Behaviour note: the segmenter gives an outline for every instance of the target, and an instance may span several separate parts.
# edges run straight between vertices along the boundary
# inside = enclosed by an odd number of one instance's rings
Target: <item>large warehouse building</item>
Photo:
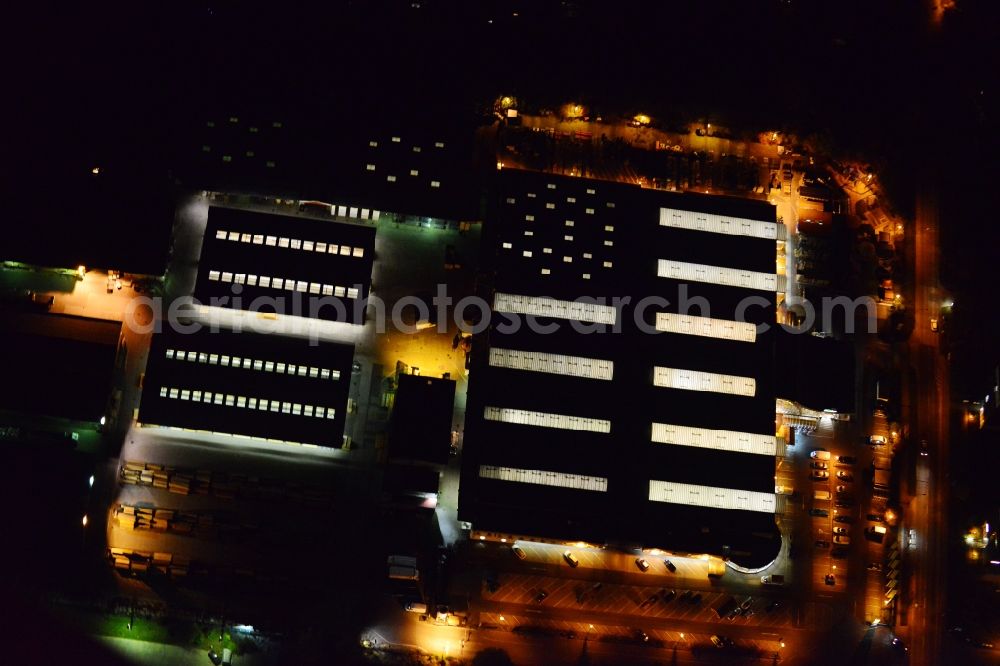
[[[767,565],[777,554],[781,541],[775,523],[775,405],[773,332],[758,331],[757,324],[774,324],[777,294],[783,289],[783,276],[776,274],[776,241],[784,237],[773,207],[759,202],[653,191],[621,184],[504,169],[484,241],[484,254],[493,283],[483,289],[494,308],[490,327],[477,337],[470,383],[459,516],[472,524],[473,536],[492,539],[537,538],[720,555],[749,567]]]

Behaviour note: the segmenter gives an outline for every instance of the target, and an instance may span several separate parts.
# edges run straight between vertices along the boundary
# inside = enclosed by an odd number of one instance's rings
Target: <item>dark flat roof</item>
[[[651,442],[653,422],[773,436],[775,415],[774,340],[771,333],[759,334],[754,343],[671,333],[646,333],[639,324],[653,324],[657,312],[692,314],[734,320],[743,300],[754,297],[745,321],[774,323],[776,295],[772,292],[657,277],[659,258],[767,273],[775,272],[775,241],[659,226],[659,208],[668,207],[775,222],[774,207],[756,202],[670,194],[621,184],[503,169],[484,235],[484,251],[492,279],[487,298],[498,292],[573,300],[579,297],[628,297],[616,309],[618,332],[585,332],[564,319],[537,316],[536,323],[556,327],[543,335],[524,325],[511,332],[507,317],[495,315],[488,330],[475,338],[464,442],[460,516],[477,530],[657,546],[698,552],[739,553],[742,563],[773,559],[781,540],[753,537],[752,532],[777,534],[773,514],[649,501],[649,481],[656,480],[774,494],[774,456]],[[614,363],[611,381],[491,366],[490,348],[598,359]],[[753,397],[653,386],[654,366],[747,377],[756,381]],[[482,465],[607,479],[605,492],[480,478]],[[487,406],[610,421],[610,433],[520,424],[484,418]],[[683,297],[705,300],[710,311],[684,305]]]
[[[397,389],[392,412],[389,441],[389,455],[391,459],[422,461],[446,465],[449,456],[456,385],[454,380],[407,374],[399,375]]]
[[[336,447],[341,446],[354,350],[352,346],[253,333],[200,328],[197,332],[185,334],[169,331],[154,335],[149,355],[139,419],[145,423]],[[212,403],[205,402],[205,392],[213,393]],[[269,402],[266,410],[260,408],[262,399]],[[194,391],[201,392],[201,401],[197,400]],[[240,397],[247,402],[241,407]]]
[[[246,210],[211,207],[200,259],[195,295],[202,303],[209,304],[214,297],[222,307],[232,307],[233,287],[240,280],[240,308],[270,311],[283,308],[285,313],[329,320],[363,323],[364,312],[358,305],[369,293],[374,256],[375,226],[262,213]],[[281,308],[268,304],[272,299],[280,299]],[[293,312],[296,302],[301,310]],[[289,281],[295,284],[289,291]]]
[[[850,343],[832,338],[823,338],[807,334],[794,334],[780,328],[776,334],[778,355],[786,361],[784,371],[778,375],[777,391],[781,398],[793,400],[806,407],[816,410],[833,409],[841,413],[854,413],[856,409],[855,400],[855,356],[853,347]]]
[[[116,349],[121,329],[121,322],[93,320],[54,314],[16,314],[0,312],[0,364],[4,369],[6,381],[0,383],[0,409],[97,422],[105,412],[112,385]]]

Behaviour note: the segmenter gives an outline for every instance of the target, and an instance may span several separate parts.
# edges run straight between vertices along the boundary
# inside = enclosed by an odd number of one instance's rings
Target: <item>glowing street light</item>
[[[94,175],[99,175],[100,171],[100,166],[96,166],[91,169],[91,173]]]
[[[88,524],[88,517],[85,513],[82,518],[82,524],[85,528]]]

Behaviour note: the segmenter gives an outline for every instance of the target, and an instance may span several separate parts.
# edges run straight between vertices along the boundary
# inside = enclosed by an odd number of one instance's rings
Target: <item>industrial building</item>
[[[776,304],[785,276],[776,274],[776,242],[785,236],[772,206],[759,202],[648,190],[629,185],[515,170],[502,170],[485,231],[483,296],[493,305],[491,325],[475,338],[467,412],[459,518],[472,524],[473,537],[488,539],[532,538],[560,542],[584,542],[722,556],[747,567],[764,566],[776,557],[781,541],[775,523],[775,455],[783,443],[775,434],[774,334],[757,325],[775,322]]]

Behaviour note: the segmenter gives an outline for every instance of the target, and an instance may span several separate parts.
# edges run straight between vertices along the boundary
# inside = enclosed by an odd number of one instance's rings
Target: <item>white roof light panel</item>
[[[479,470],[479,477],[484,478],[512,482],[551,486],[571,489],[601,492],[607,492],[608,478],[539,470],[523,469],[482,465]]]
[[[776,436],[724,430],[716,430],[683,426],[671,424],[653,423],[652,434],[652,441],[658,443],[705,448],[724,451],[747,453],[770,456],[776,456],[777,445]]]
[[[756,387],[755,379],[747,377],[657,366],[654,369],[654,385],[660,387],[697,391],[703,391],[750,397],[754,396]]]
[[[690,315],[684,315],[669,313],[657,313],[655,326],[657,331],[679,334],[693,335],[727,340],[747,342],[754,342],[756,337],[756,326],[751,323],[719,319]]]
[[[779,288],[776,274],[691,263],[661,259],[658,263],[657,276],[692,282],[701,282],[774,292]]]
[[[484,410],[484,418],[488,420],[514,424],[570,430],[584,431],[608,434],[612,428],[609,420],[581,417],[502,407],[486,406]]]
[[[499,312],[566,319],[584,322],[599,323],[614,325],[616,321],[616,309],[611,306],[582,302],[558,300],[553,298],[528,296],[497,292],[494,299],[494,309]]]
[[[653,501],[721,509],[753,511],[773,514],[775,510],[775,494],[769,493],[680,483],[664,481],[650,480],[648,501]]]
[[[660,226],[692,230],[773,240],[778,240],[778,227],[777,223],[738,218],[667,208],[660,208]]]
[[[610,381],[613,377],[613,362],[606,360],[556,354],[515,350],[493,347],[490,351],[490,366],[515,369]]]

